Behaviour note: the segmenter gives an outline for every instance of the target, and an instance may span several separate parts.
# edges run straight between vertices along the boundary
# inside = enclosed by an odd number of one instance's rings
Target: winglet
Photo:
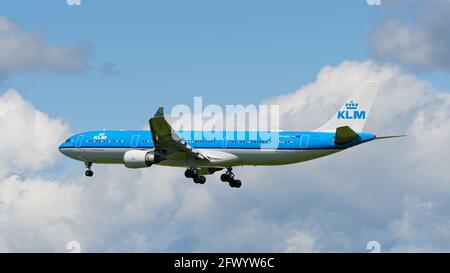
[[[160,117],[164,117],[164,107],[159,107],[154,116],[154,118]]]

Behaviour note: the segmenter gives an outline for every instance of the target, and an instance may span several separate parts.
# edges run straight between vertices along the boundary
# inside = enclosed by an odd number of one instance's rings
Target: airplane
[[[220,139],[206,139],[203,133],[194,131],[176,132],[165,119],[163,107],[159,108],[154,116],[149,119],[150,130],[106,131],[93,131],[81,133],[71,136],[59,146],[59,151],[67,157],[84,162],[86,168],[85,175],[89,177],[93,176],[92,164],[122,164],[131,169],[146,168],[155,164],[165,166],[181,167],[186,168],[184,177],[192,179],[196,184],[204,184],[206,180],[205,176],[219,171],[226,170],[220,177],[221,181],[226,182],[233,188],[241,188],[242,181],[236,178],[232,168],[239,166],[263,166],[292,164],[324,157],[373,140],[400,137],[405,135],[397,135],[378,137],[374,134],[362,131],[379,88],[376,82],[367,82],[354,93],[328,122],[314,131],[279,131],[276,140],[262,139],[259,134],[249,131],[223,131],[220,135],[225,136]],[[269,145],[271,141],[276,141],[273,149],[266,149],[262,148],[264,144]],[[179,136],[190,136],[184,139]]]

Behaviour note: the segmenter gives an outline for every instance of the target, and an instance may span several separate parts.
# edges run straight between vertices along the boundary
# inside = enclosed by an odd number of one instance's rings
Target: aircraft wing
[[[155,147],[155,151],[161,156],[166,159],[180,159],[189,156],[200,159],[208,159],[207,157],[197,150],[193,148],[180,138],[167,121],[164,116],[164,111],[163,107],[159,107],[153,118],[150,118],[149,122],[152,136]]]

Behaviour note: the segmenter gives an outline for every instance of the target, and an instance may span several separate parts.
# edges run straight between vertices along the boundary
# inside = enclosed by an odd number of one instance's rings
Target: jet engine
[[[132,169],[150,167],[151,165],[159,162],[155,156],[153,152],[146,151],[140,150],[130,150],[124,153],[123,159],[124,165],[128,168],[134,168]]]

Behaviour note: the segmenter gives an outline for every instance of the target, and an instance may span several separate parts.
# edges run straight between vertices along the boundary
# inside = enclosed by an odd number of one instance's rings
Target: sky
[[[449,2],[444,0],[385,0],[379,5],[370,5],[364,0],[338,1],[233,1],[105,1],[81,0],[80,6],[69,6],[65,0],[30,1],[4,0],[0,5],[0,130],[0,211],[0,252],[66,252],[66,242],[79,241],[84,251],[104,252],[173,251],[365,252],[368,241],[379,241],[384,252],[450,251],[449,201],[448,142],[450,135],[450,62]],[[245,184],[237,191],[225,187],[216,176],[200,187],[183,178],[183,169],[156,167],[132,172],[121,166],[94,166],[96,175],[92,181],[85,180],[82,163],[64,159],[57,151],[57,145],[72,133],[100,129],[141,129],[158,106],[193,105],[194,96],[202,96],[205,104],[254,104],[267,103],[280,105],[281,128],[294,130],[313,129],[327,121],[345,99],[365,80],[379,80],[381,89],[366,129],[381,134],[407,133],[406,139],[372,143],[319,160],[290,166],[239,169],[235,171]]]
[[[65,0],[57,1],[42,1],[24,4],[20,1],[7,1],[2,4],[2,12],[24,31],[37,32],[49,43],[80,47],[87,56],[80,57],[86,67],[76,73],[16,73],[2,83],[3,89],[13,87],[20,89],[23,96],[52,115],[57,115],[68,120],[75,130],[87,130],[102,127],[113,129],[127,129],[140,128],[143,122],[161,105],[168,107],[181,103],[193,105],[193,96],[203,96],[206,103],[225,104],[255,104],[269,97],[291,91],[313,80],[317,71],[324,65],[334,65],[346,59],[362,60],[367,57],[366,37],[370,29],[369,24],[376,16],[376,8],[370,7],[363,1],[353,1],[351,5],[325,1],[285,1],[281,4],[274,1],[166,1],[134,1],[132,5],[124,1],[82,1],[80,6],[68,6]]]

